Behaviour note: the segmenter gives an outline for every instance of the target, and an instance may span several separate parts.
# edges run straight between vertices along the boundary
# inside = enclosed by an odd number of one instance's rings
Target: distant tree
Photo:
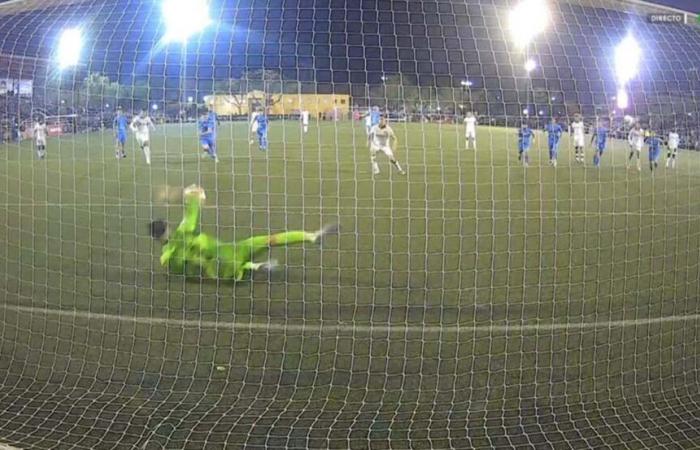
[[[243,106],[247,104],[247,92],[244,88],[244,82],[240,79],[227,79],[223,80],[215,80],[213,88],[214,94],[223,96],[225,101],[233,105],[236,109],[238,115],[243,114]]]
[[[265,95],[264,102],[266,107],[272,106],[278,103],[282,100],[282,96],[284,85],[280,72],[278,71],[266,69],[255,69],[244,72],[240,80],[248,86],[248,91],[257,90],[263,91]]]

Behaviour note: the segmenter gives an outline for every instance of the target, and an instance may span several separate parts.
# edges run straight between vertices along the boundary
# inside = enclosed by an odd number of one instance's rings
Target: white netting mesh
[[[510,39],[508,13],[515,1],[212,0],[211,23],[185,44],[165,43],[160,1],[51,0],[0,3],[0,219],[0,442],[27,448],[647,448],[699,447],[698,349],[700,233],[698,118],[700,30],[692,24],[648,24],[646,14],[663,10],[637,2],[594,0],[550,2],[552,22],[526,49],[516,49]],[[316,231],[324,224],[340,223],[340,234],[317,244],[271,249],[279,269],[241,282],[177,276],[158,263],[163,246],[149,236],[148,223],[159,218],[175,226],[183,217],[182,188],[197,183],[206,191],[200,230],[227,242],[284,230]],[[639,74],[626,84],[630,106],[619,109],[613,49],[630,32],[643,51]],[[385,113],[399,143],[392,148],[405,176],[380,152],[375,156],[380,173],[373,176],[364,116]],[[154,121],[148,166],[134,132],[127,127],[123,159],[115,158],[115,113],[120,107],[129,124],[142,108]],[[631,119],[662,138],[660,164],[652,174],[644,145],[639,172],[627,141]],[[77,66],[59,70],[56,49],[61,31],[75,26],[85,38]],[[217,112],[217,162],[201,155],[202,107]],[[545,124],[555,115],[563,128],[556,168],[550,165]],[[600,168],[593,167],[592,132],[604,123],[610,133]],[[527,169],[519,159],[518,128],[525,121],[535,131]],[[584,163],[576,162],[570,127],[579,115],[585,125]],[[269,122],[269,149],[262,151],[250,121],[265,109]],[[47,123],[46,158],[37,158],[35,122],[40,117]],[[665,168],[669,132],[680,134],[676,167]],[[476,120],[476,149],[467,147],[464,120],[472,112]]]

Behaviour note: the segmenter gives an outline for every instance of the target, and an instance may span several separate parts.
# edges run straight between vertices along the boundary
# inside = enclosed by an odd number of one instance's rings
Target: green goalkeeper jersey
[[[163,247],[160,262],[162,266],[166,266],[174,273],[190,276],[204,276],[212,278],[232,279],[241,280],[246,272],[256,267],[252,260],[255,256],[271,247],[309,242],[313,242],[318,238],[317,234],[300,231],[289,232],[266,236],[257,236],[235,243],[224,243],[213,237],[199,232],[198,226],[201,207],[201,200],[195,196],[187,196],[186,201],[184,218]]]

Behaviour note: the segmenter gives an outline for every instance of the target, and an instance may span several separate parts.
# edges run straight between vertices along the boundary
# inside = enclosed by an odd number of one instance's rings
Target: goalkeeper
[[[270,270],[277,264],[273,261],[253,262],[254,258],[272,247],[306,243],[319,243],[325,236],[339,232],[337,225],[328,226],[317,232],[294,231],[264,236],[257,236],[234,243],[225,243],[207,234],[200,233],[198,227],[201,203],[205,198],[204,189],[194,185],[185,189],[185,211],[184,218],[176,229],[170,234],[166,222],[158,219],[150,224],[151,236],[164,242],[160,262],[162,266],[167,266],[172,272],[189,276],[204,276],[212,278],[242,280],[249,271]]]

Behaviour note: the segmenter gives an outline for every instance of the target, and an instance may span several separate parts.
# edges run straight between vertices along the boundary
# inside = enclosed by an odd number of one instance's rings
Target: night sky
[[[669,6],[688,11],[695,13],[700,13],[700,0],[657,0],[652,3],[656,3]]]
[[[59,8],[49,14],[42,12],[19,13],[11,20],[0,21],[0,53],[50,59],[59,30],[67,26],[81,26],[87,30],[88,42],[82,56],[85,70],[102,73],[126,85],[139,80],[148,81],[152,97],[180,96],[181,78],[187,79],[187,94],[198,97],[211,92],[214,80],[241,77],[246,71],[264,68],[278,71],[283,79],[301,83],[301,90],[311,89],[320,93],[337,92],[363,96],[367,86],[382,85],[382,78],[398,74],[415,79],[420,86],[453,87],[468,77],[475,89],[495,93],[489,103],[504,101],[516,104],[516,93],[526,80],[519,57],[504,31],[503,12],[510,2],[503,0],[247,0],[212,0],[215,25],[191,39],[186,51],[179,45],[163,46],[159,41],[164,32],[158,0],[95,0],[85,4]],[[596,95],[615,91],[610,58],[613,46],[629,29],[633,29],[650,57],[644,60],[640,77],[645,92],[689,89],[687,73],[668,73],[668,66],[683,69],[699,59],[700,35],[697,28],[681,25],[649,25],[644,16],[568,2],[552,2],[557,26],[536,41],[533,48],[543,69],[533,74],[535,86],[558,92],[576,92],[578,102],[591,104],[598,101]],[[662,0],[666,4],[699,10],[700,0]],[[19,78],[38,75],[30,68],[24,68]]]

